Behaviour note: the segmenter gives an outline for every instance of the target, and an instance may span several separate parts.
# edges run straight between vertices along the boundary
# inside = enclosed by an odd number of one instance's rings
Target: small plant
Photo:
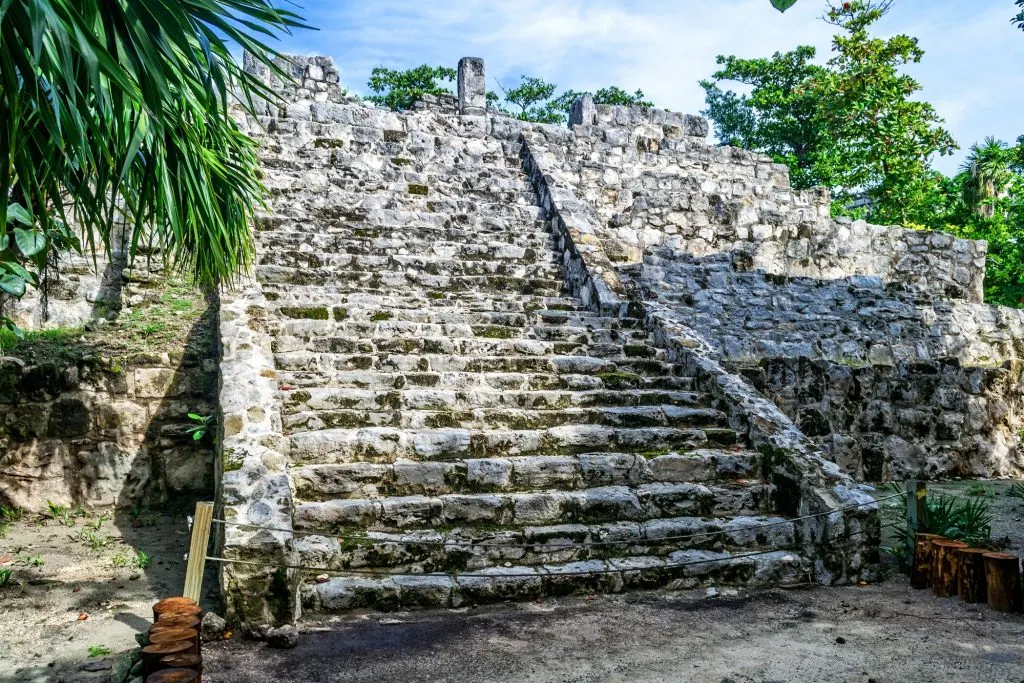
[[[215,423],[215,415],[208,415],[204,416],[194,413],[188,413],[187,416],[194,424],[190,425],[185,433],[191,434],[194,441],[199,441],[205,436],[207,432]]]
[[[71,536],[72,540],[78,540],[89,546],[92,550],[97,551],[102,549],[109,545],[111,541],[110,537],[99,534],[93,529],[82,529],[77,537]]]
[[[94,531],[98,532],[102,526],[106,519],[106,513],[97,516],[94,521],[86,525]]]
[[[91,658],[99,658],[108,656],[111,654],[111,650],[107,647],[103,645],[90,645],[88,648],[88,656]]]
[[[45,559],[40,555],[33,556],[28,556],[18,559],[20,563],[26,566],[37,567],[42,567],[45,563]]]
[[[117,553],[111,558],[112,566],[120,568],[131,568],[146,569],[151,563],[151,558],[144,550],[138,550],[134,556],[130,556],[124,553]]]
[[[979,483],[972,483],[968,489],[966,495],[978,497],[993,497],[994,493],[990,488]]]
[[[1017,482],[1012,485],[1008,494],[1011,497],[1019,499],[1024,501],[1024,482]]]
[[[3,588],[9,585],[13,585],[13,570],[8,568],[6,569],[0,569],[0,588]]]
[[[11,507],[4,505],[0,505],[0,519],[12,522],[20,521],[24,516],[24,510],[19,507]]]

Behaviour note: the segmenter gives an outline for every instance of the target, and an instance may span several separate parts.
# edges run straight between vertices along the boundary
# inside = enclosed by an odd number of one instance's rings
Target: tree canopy
[[[424,95],[438,96],[451,93],[451,88],[443,83],[452,83],[457,76],[457,69],[440,66],[434,67],[425,64],[404,71],[389,69],[382,66],[373,69],[367,85],[375,94],[365,98],[371,101],[397,111],[409,109]]]
[[[37,281],[49,255],[63,249],[87,247],[109,251],[114,230],[125,225],[131,255],[143,244],[162,250],[171,268],[188,272],[203,286],[230,281],[252,261],[251,220],[264,195],[254,143],[242,133],[229,111],[239,93],[243,106],[251,107],[254,96],[274,100],[275,94],[241,68],[230,53],[229,43],[239,45],[285,78],[265,40],[304,24],[295,13],[276,8],[267,0],[7,0],[0,3],[0,238],[0,290],[17,297]]]
[[[921,60],[924,54],[914,38],[899,34],[884,39],[872,36],[869,29],[887,12],[890,3],[855,0],[831,7],[825,19],[840,30],[834,38],[831,58],[823,65],[814,64],[815,48],[806,45],[762,59],[745,59],[720,55],[713,80],[702,81],[708,107],[703,113],[713,122],[719,141],[763,152],[791,166],[794,188],[826,185],[836,194],[836,208],[841,211],[855,198],[867,198],[874,221],[895,223],[922,222],[922,215],[916,209],[935,183],[929,163],[934,155],[950,154],[957,147],[932,105],[915,98],[921,86],[902,69]],[[749,95],[722,89],[721,81],[734,81],[750,87]]]

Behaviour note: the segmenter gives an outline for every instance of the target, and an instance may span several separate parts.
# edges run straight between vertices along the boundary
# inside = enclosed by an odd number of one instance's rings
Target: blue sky
[[[766,56],[802,43],[817,46],[819,57],[827,60],[833,28],[820,20],[826,0],[801,0],[783,15],[764,0],[460,0],[407,2],[396,0],[298,0],[303,16],[320,31],[303,31],[282,41],[285,52],[332,55],[341,69],[343,85],[363,94],[369,72],[377,64],[399,69],[426,63],[454,66],[461,56],[479,56],[485,60],[489,80],[511,85],[523,74],[542,76],[563,88],[590,89],[613,84],[631,90],[640,88],[659,106],[696,114],[703,106],[703,92],[696,83],[715,69],[714,55]],[[922,97],[933,103],[962,149],[953,156],[936,160],[936,166],[947,173],[955,170],[969,145],[990,134],[1011,142],[1024,131],[1024,34],[1008,21],[1016,13],[1013,0],[897,0],[890,14],[878,25],[878,33],[906,33],[919,38],[927,56],[910,70],[923,86]]]

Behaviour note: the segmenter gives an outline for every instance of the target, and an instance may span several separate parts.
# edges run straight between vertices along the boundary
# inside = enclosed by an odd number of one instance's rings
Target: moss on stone
[[[623,348],[624,355],[628,357],[641,358],[652,358],[656,353],[654,349],[644,344],[626,344]]]
[[[409,194],[424,196],[428,195],[428,187],[424,185],[409,183],[408,190]]]
[[[377,322],[391,320],[393,316],[392,312],[384,311],[377,311],[371,316],[370,321]]]
[[[348,318],[349,314],[347,308],[339,307],[335,307],[333,310],[333,316],[336,321],[342,321]]]
[[[612,372],[600,373],[596,376],[602,381],[606,388],[615,390],[631,388],[635,387],[643,381],[642,376],[632,373],[616,371]]]
[[[296,319],[328,320],[331,316],[327,307],[294,307],[288,306],[279,308],[281,315],[286,317]]]
[[[474,334],[478,337],[497,339],[508,339],[515,336],[515,330],[509,327],[496,325],[490,326],[474,327]]]

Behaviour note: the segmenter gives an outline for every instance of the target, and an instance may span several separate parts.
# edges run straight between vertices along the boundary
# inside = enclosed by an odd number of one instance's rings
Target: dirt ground
[[[185,513],[144,513],[134,517],[127,514],[105,519],[96,530],[97,514],[70,515],[62,520],[41,521],[36,515],[14,523],[0,541],[0,570],[13,569],[12,582],[0,588],[0,683],[40,683],[105,681],[110,671],[86,672],[79,668],[89,662],[111,661],[111,656],[89,656],[89,647],[106,649],[113,655],[136,646],[134,634],[149,628],[152,604],[162,597],[181,593],[184,582],[184,556],[190,543]],[[137,567],[138,550],[147,553],[151,561],[146,568]],[[115,567],[122,560],[130,566]],[[208,570],[208,583],[215,577]]]
[[[703,591],[635,593],[607,596],[584,596],[456,610],[353,614],[305,623],[297,650],[271,650],[261,643],[232,640],[205,646],[205,682],[212,683],[407,681],[710,681],[714,683],[955,681],[1024,683],[1024,617],[997,614],[986,607],[935,598],[927,591],[913,591],[901,575],[875,585],[850,588],[808,587],[747,592],[723,590],[713,598]],[[87,672],[80,668],[132,648],[135,634],[149,627],[152,602],[181,591],[188,540],[184,510],[173,514],[120,515],[96,527],[96,514],[41,523],[37,518],[14,522],[0,541],[0,570],[13,569],[13,583],[0,588],[0,683],[106,682],[109,671]],[[1024,551],[1024,502],[1006,496],[1011,482],[951,482],[928,485],[931,494],[984,494],[994,515],[993,538],[1003,538],[1011,551]],[[208,567],[203,607],[216,609],[215,567]],[[142,549],[152,558],[148,567],[114,567],[115,556],[130,560]],[[113,655],[89,657],[89,646],[104,647]],[[895,509],[884,506],[883,519],[894,518]]]

